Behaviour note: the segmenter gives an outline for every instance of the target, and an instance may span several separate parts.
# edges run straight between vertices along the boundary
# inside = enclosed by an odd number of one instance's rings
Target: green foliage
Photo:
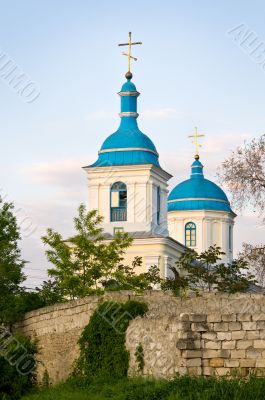
[[[85,205],[81,205],[78,211],[78,215],[74,220],[76,234],[71,238],[65,241],[61,235],[51,229],[47,229],[47,235],[42,238],[43,242],[50,247],[46,252],[47,258],[55,266],[48,270],[49,275],[57,280],[59,290],[63,293],[63,297],[72,299],[85,296],[91,294],[103,292],[98,284],[111,278],[115,279],[115,272],[120,262],[125,251],[133,241],[127,233],[118,233],[111,242],[106,243],[103,234],[103,230],[100,226],[102,218],[95,209],[87,213]]]
[[[44,306],[48,306],[57,303],[59,303],[64,301],[63,292],[60,286],[58,281],[55,278],[54,280],[50,280],[44,281],[41,287],[42,288],[37,288],[37,292],[40,299]]]
[[[263,400],[265,391],[265,379],[251,376],[249,379],[235,379],[195,377],[183,376],[185,377],[177,377],[172,381],[160,380],[134,379],[123,379],[115,382],[105,381],[96,382],[76,381],[72,380],[68,382],[25,397],[21,400],[107,400],[111,399],[116,400]]]
[[[44,301],[39,294],[39,293],[35,292],[31,292],[21,291],[21,293],[17,296],[16,301],[17,313],[17,317],[21,316],[27,312],[40,308],[46,305]]]
[[[148,289],[152,289],[153,285],[160,283],[160,272],[158,266],[152,266],[147,273],[143,273],[137,274],[136,269],[142,266],[142,257],[136,257],[133,261],[131,266],[120,264],[117,268],[113,273],[113,277],[115,282],[116,283],[112,282],[111,290],[133,290],[136,292],[141,293]]]
[[[134,301],[129,301],[123,304],[112,302],[105,302],[99,306],[90,319],[89,323],[83,332],[79,341],[80,349],[80,356],[75,368],[74,376],[83,376],[89,378],[93,378],[115,379],[127,376],[129,360],[129,355],[125,348],[125,336],[126,330],[130,321],[137,316],[142,316],[147,310],[147,304]]]
[[[177,297],[188,288],[195,290],[203,289],[209,291],[214,290],[231,293],[241,292],[245,292],[251,284],[255,284],[256,282],[253,275],[249,272],[248,263],[241,258],[232,261],[234,262],[226,265],[226,264],[220,262],[222,254],[224,254],[218,246],[211,246],[209,249],[199,254],[193,249],[187,249],[176,263],[176,267],[172,267],[171,270],[174,277],[168,278],[161,283],[162,290],[171,290]]]
[[[160,282],[158,267],[154,267],[147,273],[136,274],[136,272],[142,265],[142,257],[135,257],[131,265],[123,265],[123,257],[126,250],[132,243],[132,238],[126,233],[117,233],[113,240],[106,242],[103,235],[103,230],[100,226],[102,218],[95,209],[87,212],[85,206],[81,205],[78,211],[78,215],[74,220],[76,234],[71,238],[65,241],[61,235],[51,229],[47,229],[47,235],[42,238],[43,242],[50,247],[46,252],[47,257],[54,267],[48,270],[49,275],[55,279],[56,285],[44,288],[43,287],[41,292],[43,296],[46,293],[51,303],[68,299],[72,299],[85,296],[92,294],[102,294],[104,290],[133,290],[137,292],[142,292],[147,289]]]
[[[188,281],[185,276],[181,276],[176,267],[174,265],[173,267],[169,267],[173,275],[173,277],[166,278],[165,280],[161,280],[161,289],[164,291],[171,291],[176,297],[181,296],[182,292],[186,290],[188,287]]]
[[[35,384],[35,369],[34,367],[30,373],[26,374],[35,364],[34,357],[36,350],[36,346],[27,338],[20,334],[13,335],[4,335],[2,330],[0,342],[1,347],[0,366],[0,400],[13,400],[20,399],[22,395],[28,392]],[[28,370],[24,368],[29,361]]]
[[[21,291],[20,284],[26,279],[22,271],[22,270],[25,265],[25,261],[21,257],[21,252],[18,247],[18,243],[21,238],[16,218],[13,213],[14,207],[12,203],[4,203],[0,197],[0,323],[9,324],[13,323],[16,320],[18,312],[17,305],[17,296]]]
[[[141,343],[139,343],[136,348],[135,355],[138,366],[138,371],[142,372],[144,368],[144,352],[143,347]]]

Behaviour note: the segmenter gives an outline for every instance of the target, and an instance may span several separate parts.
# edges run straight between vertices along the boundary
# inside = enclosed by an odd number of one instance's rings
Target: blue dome
[[[135,84],[129,80],[126,80],[128,81],[124,83],[122,87],[121,92],[127,92],[129,91],[134,92],[134,91],[136,92],[137,91],[136,88]]]
[[[170,193],[168,197],[168,211],[187,210],[207,210],[224,211],[233,213],[227,197],[223,190],[213,182],[204,178],[203,171],[203,166],[199,160],[195,160],[191,166],[192,170],[190,179],[182,182],[175,187]]]
[[[155,146],[149,137],[140,131],[138,127],[137,120],[138,115],[137,110],[137,98],[139,95],[134,84],[133,84],[129,78],[126,83],[125,81],[119,94],[121,98],[121,110],[120,114],[121,120],[118,130],[109,136],[104,142],[100,150],[98,159],[91,167],[122,165],[151,164],[160,167],[158,159],[159,156]]]

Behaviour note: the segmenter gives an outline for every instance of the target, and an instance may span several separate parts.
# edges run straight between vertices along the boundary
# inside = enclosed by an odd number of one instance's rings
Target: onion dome
[[[133,82],[131,83],[132,75],[129,71],[126,75],[127,80],[123,85],[120,92],[118,93],[121,99],[121,111],[119,115],[121,119],[119,128],[105,140],[99,152],[98,160],[90,167],[118,166],[123,165],[152,164],[160,167],[158,158],[159,156],[155,146],[149,137],[140,131],[138,127],[137,120],[138,115],[137,110],[137,98],[140,94],[137,90]]]
[[[168,197],[168,212],[188,210],[206,210],[223,211],[231,213],[235,215],[231,208],[230,204],[226,195],[220,187],[210,180],[204,178],[203,169],[203,165],[199,160],[199,156],[195,156],[195,160],[191,166],[191,174],[190,179],[184,181],[177,185],[170,193]]]

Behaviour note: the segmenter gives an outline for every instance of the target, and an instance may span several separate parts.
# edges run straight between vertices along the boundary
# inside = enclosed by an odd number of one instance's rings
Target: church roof
[[[191,174],[190,179],[184,181],[178,184],[170,193],[168,197],[168,212],[186,210],[202,210],[225,211],[234,214],[227,197],[224,191],[217,185],[213,182],[205,178],[203,172],[203,166],[197,157],[191,166]]]
[[[123,85],[121,90],[118,94],[120,95],[121,99],[120,125],[117,131],[112,134],[105,140],[100,149],[97,161],[89,167],[99,167],[125,165],[150,164],[160,167],[158,158],[159,156],[155,146],[149,137],[140,131],[138,127],[137,120],[138,115],[137,110],[137,98],[139,95],[133,82],[131,82],[132,74],[126,74],[127,80]]]

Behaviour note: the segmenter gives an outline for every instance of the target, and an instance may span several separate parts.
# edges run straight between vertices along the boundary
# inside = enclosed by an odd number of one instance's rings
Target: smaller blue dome
[[[210,210],[230,212],[234,214],[232,210],[226,194],[220,187],[210,180],[204,178],[203,171],[203,166],[197,158],[191,166],[191,178],[180,183],[171,191],[168,197],[168,212],[184,210]]]
[[[121,89],[121,92],[136,92],[137,90],[135,84],[130,80],[126,80],[128,81],[124,83]]]

